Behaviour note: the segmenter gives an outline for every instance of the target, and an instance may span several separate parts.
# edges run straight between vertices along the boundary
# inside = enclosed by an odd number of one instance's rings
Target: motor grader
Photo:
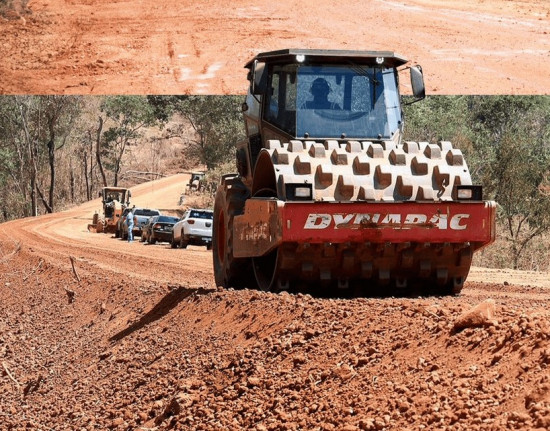
[[[192,192],[199,192],[203,190],[205,186],[204,182],[205,180],[205,173],[203,172],[191,172],[190,175],[191,175],[189,181],[186,185],[186,194],[190,194]]]
[[[216,284],[226,287],[252,287],[275,291],[305,287],[309,288],[332,287],[393,292],[419,289],[439,294],[459,294],[471,267],[473,252],[493,242],[495,237],[495,202],[482,200],[482,187],[473,184],[461,151],[446,141],[436,143],[403,141],[404,118],[399,87],[399,74],[409,72],[413,103],[426,97],[421,66],[406,66],[407,60],[393,52],[287,49],[259,54],[246,64],[250,86],[243,108],[247,139],[236,146],[237,173],[223,176],[215,198],[213,236],[213,262]]]
[[[131,192],[129,189],[118,187],[104,187],[99,191],[99,196],[102,200],[102,215],[96,212],[93,216],[92,224],[88,224],[88,231],[102,233],[100,232],[115,233],[117,229],[117,224],[125,208],[130,205]]]

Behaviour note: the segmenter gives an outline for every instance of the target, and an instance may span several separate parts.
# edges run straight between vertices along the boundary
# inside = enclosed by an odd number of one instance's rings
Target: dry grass
[[[192,194],[185,196],[184,201],[183,199],[182,206],[185,208],[194,208],[213,209],[214,205],[214,194],[207,192],[201,193]]]
[[[477,253],[474,258],[474,265],[491,268],[513,268],[512,245],[503,235],[498,233],[504,231],[497,226],[497,238],[495,242]],[[541,237],[535,238],[526,248],[522,254],[517,269],[524,270],[541,271],[546,272],[550,271],[550,235],[547,234]]]

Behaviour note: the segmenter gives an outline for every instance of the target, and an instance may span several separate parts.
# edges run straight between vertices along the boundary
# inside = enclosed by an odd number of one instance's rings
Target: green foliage
[[[178,104],[178,102],[183,96],[167,96],[151,95],[147,96],[147,100],[153,111],[154,116],[161,122],[165,123],[170,120],[175,111],[174,107]]]
[[[550,184],[548,180],[550,161],[550,98],[526,96],[520,97],[499,96],[472,98],[470,108],[474,122],[472,128],[476,132],[475,145],[484,156],[484,160],[477,160],[483,166],[479,170],[486,192],[499,203],[498,215],[511,248],[513,267],[518,268],[521,256],[530,242],[550,230]]]
[[[184,118],[194,131],[195,136],[188,140],[189,145],[186,151],[186,157],[196,160],[197,164],[205,164],[209,170],[225,162],[229,158],[234,159],[235,143],[244,137],[244,128],[241,111],[242,97],[238,96],[174,96],[170,97],[154,96],[148,98],[158,118],[165,121],[173,114],[177,114]]]
[[[11,218],[13,214],[28,214],[28,207],[26,204],[26,188],[20,186],[26,182],[26,177],[22,178],[24,173],[22,158],[17,152],[18,148],[18,144],[22,141],[21,130],[16,103],[16,99],[12,96],[1,97],[0,110],[0,221],[6,220]],[[25,204],[21,205],[22,200]]]
[[[9,173],[13,170],[13,155],[8,148],[4,148],[0,147],[0,222],[7,220],[12,204],[8,193],[9,189],[10,177]]]
[[[114,120],[116,124],[127,129],[132,129],[154,123],[156,118],[154,115],[154,108],[148,103],[148,99],[144,96],[106,96],[99,107],[110,118]]]
[[[0,149],[3,153],[2,168],[5,186],[10,191],[2,190],[4,202],[10,202],[10,208],[17,207],[15,214],[31,215],[37,213],[38,194],[46,211],[52,211],[57,198],[56,187],[56,151],[64,146],[71,129],[73,121],[79,110],[80,96],[4,96],[0,102]]]
[[[449,140],[453,139],[453,143],[458,146],[461,143],[467,144],[471,135],[471,131],[468,127],[467,96],[455,96],[437,97],[427,97],[422,101],[409,105],[404,105],[405,121],[405,139],[415,141],[426,141],[432,143],[436,143],[442,140]],[[406,102],[410,98],[405,98]]]

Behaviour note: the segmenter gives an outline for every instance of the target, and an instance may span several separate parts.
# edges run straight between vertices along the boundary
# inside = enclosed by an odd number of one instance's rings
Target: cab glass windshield
[[[287,65],[274,67],[270,76],[271,89],[265,108],[265,119],[290,134],[299,138],[357,138],[390,139],[399,128],[400,117],[400,107],[395,70],[361,66],[326,66]]]

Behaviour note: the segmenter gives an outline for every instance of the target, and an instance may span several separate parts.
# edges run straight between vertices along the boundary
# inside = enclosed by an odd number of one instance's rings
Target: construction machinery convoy
[[[99,197],[102,198],[102,215],[96,212],[93,216],[92,224],[88,224],[88,231],[99,232],[115,233],[117,230],[117,224],[125,208],[130,205],[131,192],[128,188],[114,187],[103,187],[99,193]]]
[[[217,284],[226,287],[255,286],[263,290],[284,290],[305,285],[363,289],[366,294],[370,288],[393,290],[421,289],[440,294],[459,294],[468,274],[474,252],[495,240],[495,202],[482,200],[481,186],[473,185],[461,151],[448,142],[403,142],[404,120],[399,85],[399,72],[409,71],[414,102],[425,97],[421,66],[406,67],[407,60],[391,52],[288,49],[259,54],[246,64],[250,86],[243,108],[247,138],[237,146],[236,159],[238,173],[223,176],[215,198],[213,240],[213,265]]]

